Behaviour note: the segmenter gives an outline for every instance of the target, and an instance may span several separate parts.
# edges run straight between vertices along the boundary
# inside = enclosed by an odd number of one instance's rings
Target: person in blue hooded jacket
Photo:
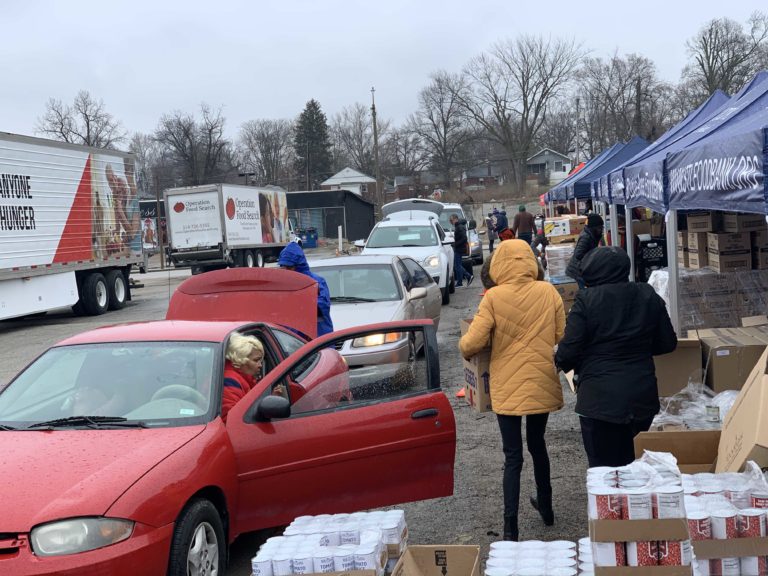
[[[298,272],[306,275],[314,279],[318,284],[317,329],[317,336],[321,336],[325,334],[333,332],[333,326],[330,311],[331,302],[330,297],[330,293],[325,279],[311,272],[310,268],[303,250],[299,244],[295,242],[291,242],[282,250],[279,256],[278,263],[280,267]]]

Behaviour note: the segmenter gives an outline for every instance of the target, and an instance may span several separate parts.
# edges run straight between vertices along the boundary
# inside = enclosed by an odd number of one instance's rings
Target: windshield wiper
[[[76,426],[83,425],[93,428],[102,428],[102,425],[125,427],[146,427],[145,423],[140,421],[132,422],[128,422],[127,418],[118,416],[96,416],[78,415],[68,417],[33,423],[26,428],[28,429],[47,428]]]
[[[0,430],[6,431],[15,430],[16,430],[16,428],[12,426],[0,424]]]
[[[347,302],[351,303],[360,302],[375,302],[376,300],[368,298],[357,297],[351,296],[335,296],[331,297],[331,302]]]

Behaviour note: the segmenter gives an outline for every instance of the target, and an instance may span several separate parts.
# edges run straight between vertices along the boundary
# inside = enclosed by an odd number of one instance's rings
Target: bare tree
[[[573,41],[555,40],[532,36],[522,36],[514,40],[496,44],[490,51],[472,59],[464,69],[462,84],[452,88],[467,117],[491,139],[502,145],[510,161],[512,180],[520,194],[524,189],[527,159],[544,122],[548,107],[567,87],[582,57],[582,49]]]
[[[474,136],[474,132],[469,125],[460,99],[461,89],[461,78],[442,71],[432,75],[430,84],[419,92],[419,108],[409,121],[410,129],[420,137],[430,158],[431,167],[442,175],[447,186],[450,187],[464,149]]]
[[[347,163],[353,168],[366,174],[375,174],[375,164],[373,150],[373,125],[369,108],[360,102],[341,109],[343,110],[334,116],[331,126],[331,135],[336,158]],[[389,127],[389,121],[378,120],[380,147],[386,138]]]
[[[608,59],[592,58],[586,60],[579,74],[579,93],[584,103],[584,112],[582,128],[586,137],[586,149],[592,155],[601,149],[618,141],[626,141],[636,134],[652,140],[661,135],[679,116],[675,113],[674,100],[674,89],[668,84],[659,80],[654,62],[633,53],[623,57],[616,55]]]
[[[712,20],[686,43],[691,60],[683,72],[683,79],[692,81],[699,94],[700,102],[719,88],[729,94],[733,94],[741,88],[752,75],[768,62],[768,15],[760,12],[754,12],[747,22],[745,27],[735,21],[725,17]]]
[[[154,135],[162,150],[169,153],[177,169],[177,177],[182,185],[196,185],[225,180],[232,177],[234,161],[230,142],[224,136],[225,121],[220,109],[213,110],[205,103],[201,107],[201,116],[198,121],[193,115],[177,111],[163,116]]]
[[[261,119],[246,122],[241,126],[238,143],[243,168],[256,173],[256,182],[263,185],[270,184],[284,184],[289,178],[292,171],[293,137],[293,126],[291,121],[286,119]]]
[[[551,105],[536,141],[537,147],[548,148],[567,155],[575,149],[576,133],[576,113],[575,106],[570,99],[563,99]]]
[[[38,119],[37,129],[38,133],[60,141],[102,148],[114,148],[126,139],[126,135],[120,124],[111,114],[106,111],[103,100],[95,100],[87,90],[80,90],[76,96],[72,104],[65,104],[60,100],[51,97],[46,105],[46,110],[43,116]]]
[[[428,166],[429,157],[421,138],[408,124],[406,126],[400,128],[392,129],[382,148],[383,170],[391,176],[410,176]]]

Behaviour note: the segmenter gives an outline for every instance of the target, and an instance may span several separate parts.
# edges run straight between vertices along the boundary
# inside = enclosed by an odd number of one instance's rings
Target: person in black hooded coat
[[[578,379],[576,412],[580,417],[583,442],[590,466],[622,466],[634,461],[634,436],[649,429],[660,408],[653,356],[673,352],[678,340],[663,300],[649,284],[629,282],[630,261],[623,249],[616,247],[598,247],[587,254],[581,264],[582,277],[587,287],[579,291],[567,319],[564,337],[559,344],[555,359],[557,366],[566,372],[573,370]]]

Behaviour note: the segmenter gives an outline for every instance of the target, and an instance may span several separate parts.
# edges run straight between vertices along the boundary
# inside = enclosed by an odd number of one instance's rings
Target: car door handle
[[[420,419],[425,418],[436,417],[439,415],[439,411],[434,408],[430,408],[426,409],[420,410],[411,414],[411,419]]]

